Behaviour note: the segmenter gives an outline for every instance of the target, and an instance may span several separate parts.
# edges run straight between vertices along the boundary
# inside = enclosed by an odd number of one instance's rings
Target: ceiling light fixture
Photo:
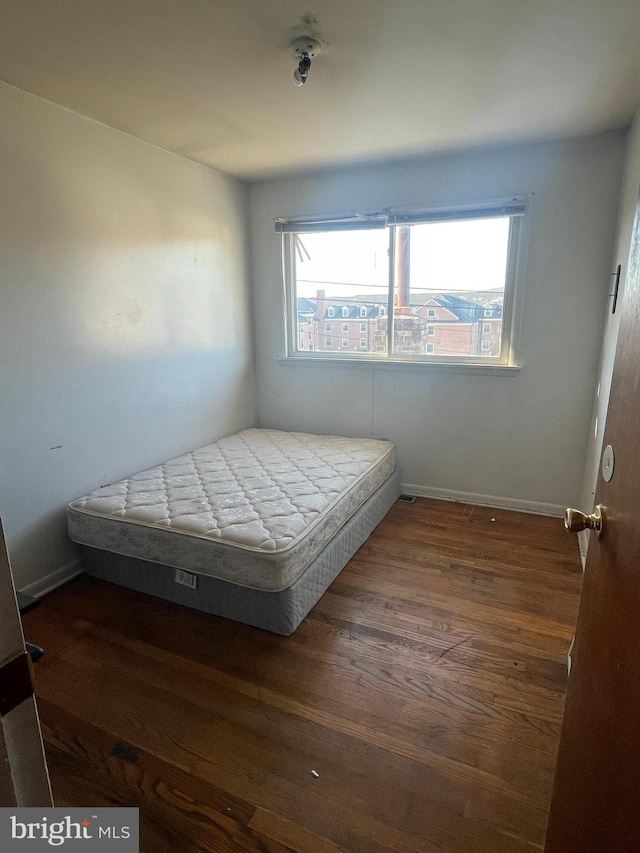
[[[322,47],[320,42],[315,38],[308,36],[301,36],[294,39],[291,43],[291,48],[294,55],[299,59],[298,64],[293,73],[292,82],[297,86],[301,86],[305,84],[307,80],[311,65],[311,59],[320,53]]]

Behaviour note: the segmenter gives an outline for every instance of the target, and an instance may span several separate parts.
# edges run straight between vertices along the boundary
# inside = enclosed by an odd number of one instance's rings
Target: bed
[[[69,537],[82,546],[84,567],[89,575],[220,616],[286,635],[292,633],[396,500],[401,490],[391,442],[387,441],[248,429],[94,492],[69,504],[68,511]]]

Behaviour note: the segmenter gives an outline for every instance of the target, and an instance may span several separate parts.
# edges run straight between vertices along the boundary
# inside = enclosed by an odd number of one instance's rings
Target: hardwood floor
[[[420,499],[414,504],[397,503],[293,636],[286,638],[213,617],[82,576],[51,594],[24,619],[26,636],[46,649],[34,672],[56,804],[63,806],[125,804],[141,807],[141,851],[242,851],[324,853],[524,853],[542,850],[566,685],[566,655],[576,620],[581,574],[576,538],[565,535],[560,520]]]

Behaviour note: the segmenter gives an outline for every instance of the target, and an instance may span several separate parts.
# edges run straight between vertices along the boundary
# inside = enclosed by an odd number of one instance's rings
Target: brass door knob
[[[604,531],[604,523],[603,506],[599,504],[595,508],[593,514],[587,515],[578,510],[571,508],[567,508],[565,512],[564,525],[567,532],[576,533],[586,529],[593,530],[598,539]]]

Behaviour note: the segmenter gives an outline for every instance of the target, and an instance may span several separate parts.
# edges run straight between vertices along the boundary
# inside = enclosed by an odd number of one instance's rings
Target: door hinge
[[[615,314],[617,305],[618,295],[621,273],[621,265],[619,264],[615,273],[611,274],[615,277],[614,291],[612,305],[612,314]]]
[[[0,669],[0,716],[4,716],[32,695],[34,691],[31,675],[30,656],[26,652],[4,664]]]

